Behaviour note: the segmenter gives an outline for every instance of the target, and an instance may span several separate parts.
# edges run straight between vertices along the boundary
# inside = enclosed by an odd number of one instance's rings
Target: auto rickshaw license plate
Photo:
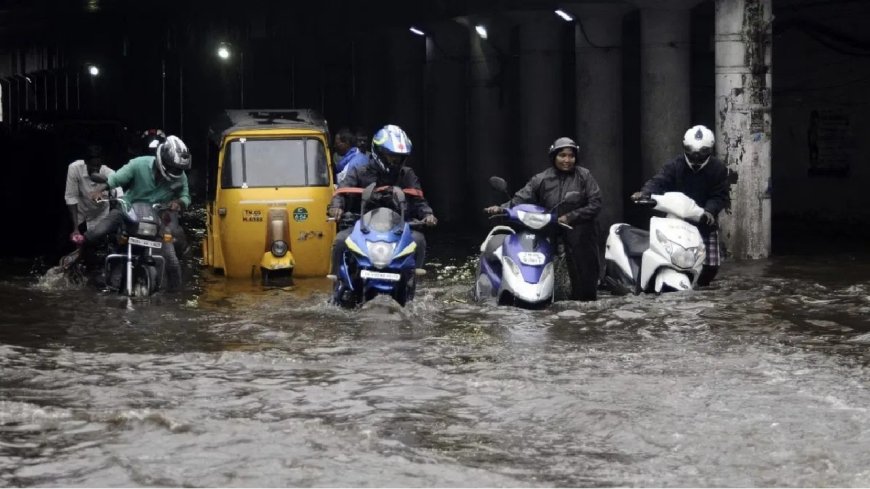
[[[361,270],[360,273],[361,278],[368,279],[374,279],[392,281],[400,281],[401,275],[396,273],[378,272],[371,271],[367,270]]]
[[[136,245],[145,246],[151,248],[159,249],[162,248],[162,242],[158,242],[140,239],[135,237],[131,237],[127,240],[132,244]]]

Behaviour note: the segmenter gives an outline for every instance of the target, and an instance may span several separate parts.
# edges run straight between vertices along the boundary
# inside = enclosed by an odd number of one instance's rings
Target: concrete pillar
[[[420,172],[426,196],[443,225],[448,227],[461,223],[467,213],[464,197],[467,191],[466,166],[466,139],[467,127],[466,98],[466,78],[468,55],[468,35],[466,27],[456,21],[448,21],[429,26],[426,49],[426,64],[424,88],[425,126],[425,160]]]
[[[771,158],[771,86],[772,38],[771,34],[772,0],[716,0],[715,42],[717,137],[717,154],[722,156],[732,176],[731,197],[731,212],[721,215],[722,235],[731,256],[742,259],[754,259],[768,257],[771,247],[771,203],[770,196]]]
[[[480,212],[483,207],[503,202],[506,196],[491,190],[488,182],[489,176],[499,176],[509,180],[509,152],[512,146],[507,140],[510,120],[509,74],[510,66],[510,25],[502,21],[480,20],[487,27],[488,39],[482,39],[474,30],[475,22],[469,23],[470,60],[469,65],[469,83],[468,168],[468,180],[471,186],[470,192],[469,213],[477,229],[485,229],[492,223]]]
[[[622,36],[622,16],[630,9],[626,4],[599,3],[595,4],[569,4],[565,8],[573,14],[578,21],[575,27],[576,91],[576,134],[580,150],[579,164],[589,169],[601,187],[603,206],[599,219],[603,230],[607,230],[612,223],[623,221],[623,208],[626,197],[623,183]]]
[[[667,2],[650,2],[641,9],[641,156],[644,181],[656,174],[663,164],[682,151],[681,143],[683,133],[691,126],[690,111],[690,9],[681,2]]]
[[[516,190],[532,175],[548,167],[547,152],[550,145],[559,137],[567,135],[562,123],[562,111],[573,111],[574,107],[565,107],[563,92],[562,36],[566,27],[565,22],[560,19],[550,10],[536,12],[526,12],[516,17],[520,20],[519,31],[519,130],[520,174],[524,177],[522,182],[509,182],[512,190]]]
[[[423,87],[424,69],[426,57],[426,42],[424,38],[411,33],[406,29],[399,29],[390,33],[390,58],[391,66],[390,75],[390,84],[392,88],[389,113],[385,122],[398,125],[404,129],[411,139],[414,146],[411,164],[415,166],[424,160],[425,148],[423,129]]]

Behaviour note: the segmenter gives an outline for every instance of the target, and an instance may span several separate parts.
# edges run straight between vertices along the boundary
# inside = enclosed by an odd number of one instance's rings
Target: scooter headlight
[[[672,264],[676,267],[682,269],[687,269],[691,268],[697,263],[699,255],[699,248],[695,247],[689,248],[685,248],[667,239],[664,234],[657,230],[656,237],[663,246],[670,257]]]
[[[393,253],[395,249],[396,243],[378,242],[366,242],[369,257],[376,268],[384,268],[392,261]]]
[[[156,236],[157,232],[157,226],[155,223],[143,222],[138,222],[137,234],[141,236]]]
[[[504,268],[510,270],[511,273],[516,276],[521,276],[521,271],[517,264],[508,256],[502,256],[502,262]]]
[[[270,251],[275,257],[280,258],[284,256],[288,251],[288,246],[286,242],[282,240],[277,240],[272,243]]]
[[[540,229],[549,224],[552,218],[552,214],[537,213],[533,213],[520,210],[521,211],[517,211],[517,216],[522,223],[529,228],[534,229]]]
[[[697,261],[698,253],[698,248],[683,248],[680,246],[675,246],[676,249],[671,258],[674,265],[679,268],[688,269],[693,267]]]

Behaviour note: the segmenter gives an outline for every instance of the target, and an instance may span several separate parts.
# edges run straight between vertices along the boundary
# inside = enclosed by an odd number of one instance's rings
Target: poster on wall
[[[850,116],[845,110],[837,109],[827,109],[823,110],[813,110],[810,115],[808,134],[809,167],[808,176],[826,176],[845,177],[849,175],[850,167],[855,145],[850,123]]]

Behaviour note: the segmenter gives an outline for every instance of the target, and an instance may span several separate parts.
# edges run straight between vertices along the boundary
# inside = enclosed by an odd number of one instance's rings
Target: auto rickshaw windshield
[[[236,139],[229,142],[225,153],[221,183],[223,188],[264,187],[329,186],[329,180],[326,153],[321,140],[314,138],[294,138],[290,139]]]

